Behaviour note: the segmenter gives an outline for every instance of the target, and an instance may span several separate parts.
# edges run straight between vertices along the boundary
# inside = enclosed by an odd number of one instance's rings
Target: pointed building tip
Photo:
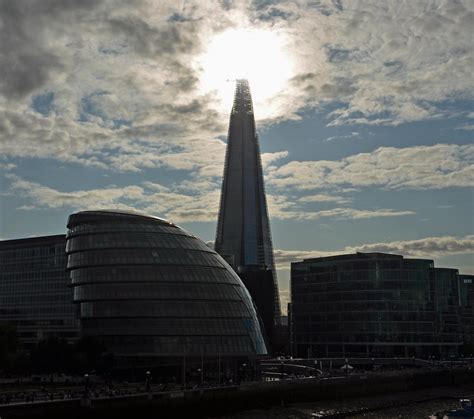
[[[251,97],[250,87],[247,79],[236,79],[236,85],[233,104],[231,114],[242,113],[253,114],[252,98]]]
[[[238,79],[236,79],[236,86],[239,87],[245,87],[249,88],[249,84],[248,79],[242,78]]]

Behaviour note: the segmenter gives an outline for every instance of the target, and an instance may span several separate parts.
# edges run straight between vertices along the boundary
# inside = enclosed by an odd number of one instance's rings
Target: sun
[[[245,78],[249,81],[256,110],[260,104],[260,111],[255,114],[260,117],[269,116],[272,107],[267,105],[271,98],[275,96],[284,89],[293,72],[291,60],[285,50],[285,39],[283,35],[273,31],[261,29],[231,29],[217,35],[211,39],[204,54],[198,58],[197,62],[201,72],[201,89],[205,92],[211,91],[216,92],[220,101],[220,109],[229,112],[232,101],[236,79]]]

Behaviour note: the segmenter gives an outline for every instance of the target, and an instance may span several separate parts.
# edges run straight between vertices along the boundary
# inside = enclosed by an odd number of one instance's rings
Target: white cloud
[[[339,196],[330,195],[326,194],[316,194],[314,195],[307,195],[302,197],[298,199],[299,202],[306,203],[313,203],[330,202],[334,202],[339,204],[343,204],[351,202],[353,199],[351,198]]]
[[[181,184],[170,187],[151,182],[143,182],[141,186],[133,185],[119,187],[112,185],[102,188],[64,192],[38,183],[25,180],[15,175],[10,174],[5,176],[12,181],[7,193],[30,201],[23,205],[18,209],[27,210],[53,208],[69,208],[75,210],[102,208],[138,210],[154,215],[166,218],[176,222],[184,222],[197,221],[214,222],[217,218],[221,190],[216,185],[198,180],[196,184],[186,181]],[[325,218],[358,220],[379,217],[396,217],[416,214],[412,211],[399,211],[391,209],[371,209],[335,208],[319,211],[306,211],[300,208],[295,202],[291,202],[284,196],[267,195],[270,214],[272,218],[281,219],[290,219],[299,221]]]
[[[372,152],[353,155],[338,161],[292,161],[269,172],[268,179],[269,184],[279,188],[286,188],[290,187],[302,190],[306,189],[329,188],[349,186],[362,187],[370,186],[391,189],[441,189],[451,187],[469,187],[474,185],[474,145],[437,144],[432,146],[418,146],[403,148],[381,147]]]
[[[290,290],[286,289],[279,289],[280,303],[283,316],[287,314],[287,310],[288,304],[290,301]]]
[[[267,153],[262,153],[261,156],[262,166],[264,170],[274,162],[285,158],[288,156],[288,151],[279,151],[281,152]]]
[[[463,125],[456,128],[456,129],[468,131],[473,131],[474,129],[474,124],[465,124],[467,125]]]
[[[418,1],[405,1],[382,3],[378,1],[325,3],[319,2],[310,6],[306,3],[300,7],[287,2],[277,6],[280,10],[292,14],[292,19],[281,19],[278,23],[288,26],[295,39],[293,47],[298,58],[300,73],[295,79],[299,99],[309,104],[326,100],[330,101],[339,100],[345,104],[334,114],[333,124],[361,123],[394,125],[438,116],[445,113],[434,104],[450,97],[472,98],[473,88],[469,75],[473,60],[473,48],[469,33],[472,23],[473,3],[468,1],[455,2],[447,0],[430,2]],[[267,9],[276,7],[270,4]]]
[[[294,220],[298,221],[309,220],[317,220],[322,218],[345,219],[364,219],[382,217],[394,217],[412,215],[416,214],[415,212],[406,210],[400,211],[389,209],[359,209],[338,207],[326,210],[316,211],[303,210],[300,205],[292,200],[288,199],[285,195],[275,195],[267,194],[267,199],[269,211],[271,218],[286,220]],[[322,195],[327,198],[330,196]]]
[[[10,171],[16,167],[16,165],[12,163],[1,163],[0,161],[0,170],[6,171]]]
[[[195,66],[195,58],[203,52],[214,34],[227,28],[249,25],[285,34],[286,47],[296,70],[291,83],[277,96],[260,105],[276,110],[269,122],[300,118],[298,110],[331,102],[342,104],[332,115],[332,124],[353,123],[382,123],[393,124],[442,116],[444,111],[435,105],[447,99],[472,99],[474,89],[470,77],[473,64],[471,29],[474,4],[468,1],[398,2],[383,4],[375,0],[361,3],[319,2],[282,2],[256,5],[249,1],[233,3],[213,1],[181,5],[172,1],[152,2],[136,0],[133,4],[105,0],[73,2],[47,0],[19,1],[0,4],[0,67],[3,77],[0,83],[0,151],[4,156],[46,158],[125,171],[164,166],[176,169],[197,171],[203,176],[221,176],[224,145],[218,138],[226,132],[227,116],[217,111],[215,93],[199,91],[200,69]],[[287,156],[281,152],[263,157],[264,164]],[[37,108],[43,115],[31,109],[33,98],[43,104]],[[47,104],[46,94],[53,94]]]
[[[351,132],[350,134],[337,136],[332,136],[325,139],[322,141],[326,142],[335,141],[333,140],[349,139],[360,138],[360,133],[358,132]]]
[[[220,190],[204,190],[192,195],[180,193],[162,185],[150,182],[144,182],[141,187],[134,185],[119,187],[113,185],[102,188],[64,192],[37,183],[24,180],[14,175],[6,175],[12,181],[8,193],[24,199],[28,199],[28,203],[18,208],[22,210],[27,210],[59,208],[67,208],[73,211],[91,209],[113,209],[136,210],[169,219],[175,222],[200,221],[215,221],[217,217]]]
[[[144,189],[138,186],[116,187],[108,187],[99,189],[83,190],[68,192],[62,192],[46,186],[41,185],[37,183],[24,180],[16,176],[12,175],[8,176],[12,181],[10,188],[11,193],[19,196],[28,197],[34,204],[23,206],[22,209],[46,208],[54,208],[69,207],[78,209],[105,208],[112,208],[133,209],[133,205],[125,204],[125,201],[133,202],[144,197]]]
[[[417,257],[437,257],[455,254],[470,253],[474,252],[474,235],[468,235],[463,237],[446,236],[436,237],[429,237],[422,239],[406,241],[398,241],[386,243],[378,243],[361,245],[354,248],[362,252],[390,252]]]
[[[432,258],[437,258],[451,255],[462,254],[472,254],[474,251],[474,235],[468,235],[463,237],[448,236],[430,237],[415,240],[411,240],[375,243],[352,246],[347,246],[340,250],[329,251],[307,250],[290,250],[274,249],[274,255],[277,266],[281,269],[287,267],[292,262],[300,261],[304,259],[337,255],[340,254],[349,254],[357,252],[364,252],[368,253],[372,252],[393,253],[402,255],[407,257]]]

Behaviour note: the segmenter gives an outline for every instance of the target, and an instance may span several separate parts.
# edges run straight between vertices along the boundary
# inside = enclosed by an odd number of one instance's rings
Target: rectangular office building
[[[69,286],[70,280],[66,270],[65,235],[55,235],[39,237],[0,241],[0,323],[7,323],[12,324],[16,327],[19,338],[24,348],[28,348],[43,339],[53,336],[70,341],[77,339],[78,333],[78,322],[76,318],[76,309],[72,301],[72,290]]]
[[[459,277],[460,297],[461,303],[461,319],[463,335],[464,349],[465,354],[472,358],[474,351],[474,275],[460,274]]]
[[[459,296],[458,273],[456,269],[435,268],[432,260],[422,259],[409,259],[399,255],[376,253],[358,253],[354,254],[317,258],[291,264],[291,347],[294,357],[339,357],[343,356],[382,357],[434,356],[446,357],[457,353],[462,343]]]

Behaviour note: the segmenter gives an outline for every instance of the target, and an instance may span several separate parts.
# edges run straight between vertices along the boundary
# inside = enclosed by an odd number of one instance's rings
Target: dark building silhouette
[[[0,323],[8,323],[15,326],[23,348],[29,348],[41,340],[51,337],[56,337],[71,342],[77,339],[78,331],[78,325],[75,308],[72,303],[72,291],[69,287],[69,277],[66,271],[65,235],[48,236],[0,241]]]
[[[436,356],[446,357],[457,353],[462,343],[462,332],[460,320],[458,273],[456,269],[435,268],[432,260],[404,258],[398,255],[375,253],[359,253],[310,259],[291,264],[291,303],[290,307],[291,347],[294,355],[306,357],[317,356]]]
[[[465,354],[470,356],[474,355],[474,275],[459,274],[460,297],[461,311],[461,320],[463,336],[464,350]]]
[[[196,368],[193,363],[211,362],[216,371],[218,360],[229,368],[267,354],[257,315],[250,296],[240,279],[224,260],[201,240],[168,221],[136,213],[113,211],[84,211],[70,215],[68,222],[67,247],[67,264],[74,293],[74,301],[79,307],[82,334],[95,336],[124,363],[132,362],[136,365],[182,365],[186,368]]]
[[[233,106],[231,111],[220,206],[215,243],[215,250],[226,259],[241,277],[250,292],[265,323],[268,337],[275,322],[279,323],[281,313],[267,206],[264,185],[258,138],[256,130],[251,95],[247,80],[237,80]],[[270,303],[272,307],[272,313],[268,312]]]
[[[275,292],[273,275],[271,270],[257,267],[255,268],[247,267],[247,268],[239,272],[239,276],[249,292],[254,302],[258,309],[259,316],[263,322],[265,334],[267,342],[273,342],[274,328],[274,308]]]

